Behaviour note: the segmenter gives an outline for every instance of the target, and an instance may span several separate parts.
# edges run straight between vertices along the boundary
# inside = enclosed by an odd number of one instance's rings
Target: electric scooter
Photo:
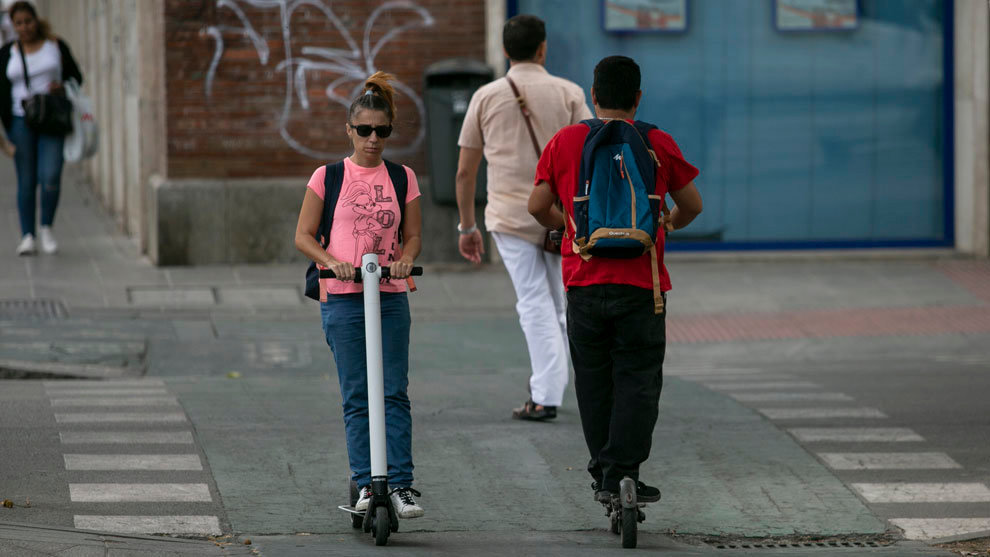
[[[359,511],[354,508],[358,498],[358,489],[355,481],[350,481],[350,505],[337,507],[351,515],[352,525],[374,535],[376,545],[386,545],[391,532],[398,532],[398,517],[389,497],[387,473],[383,370],[381,313],[379,280],[390,278],[390,269],[379,265],[377,253],[363,254],[361,267],[355,267],[355,282],[364,282],[363,292],[365,324],[370,449],[372,495],[366,511]],[[337,278],[332,271],[324,269],[319,272],[320,278]],[[411,275],[417,276],[422,275],[422,267],[413,267]]]
[[[596,494],[596,499],[604,506],[610,522],[610,531],[614,534],[619,534],[623,548],[635,548],[637,544],[637,523],[645,521],[645,514],[642,509],[646,504],[637,502],[636,489],[636,482],[627,476],[621,480],[618,496],[603,491]]]

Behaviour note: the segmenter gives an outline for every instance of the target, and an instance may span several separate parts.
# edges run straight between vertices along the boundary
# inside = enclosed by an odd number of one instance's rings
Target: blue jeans
[[[327,342],[332,351],[338,372],[345,425],[347,446],[352,478],[361,487],[371,484],[371,473],[363,294],[327,295],[328,301],[321,303],[321,318]],[[383,360],[388,478],[390,488],[411,486],[413,482],[413,467],[411,444],[412,423],[409,399],[407,395],[408,379],[408,354],[411,319],[406,293],[382,293],[381,299]]]
[[[28,128],[23,117],[14,117],[8,132],[9,139],[16,146],[15,161],[18,189],[17,197],[20,222],[22,234],[35,234],[36,191],[39,183],[41,187],[41,226],[52,226],[59,198],[62,167],[64,137],[40,134]]]

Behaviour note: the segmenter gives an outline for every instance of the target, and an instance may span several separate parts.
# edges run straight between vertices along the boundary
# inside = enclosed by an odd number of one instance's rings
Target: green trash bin
[[[430,188],[433,201],[439,205],[456,205],[456,188],[455,184],[459,149],[457,143],[464,117],[472,94],[481,86],[493,80],[494,72],[488,65],[474,59],[454,58],[439,61],[428,66],[424,73],[425,84],[424,91],[427,119],[427,145],[430,174]],[[478,173],[475,200],[477,204],[485,204],[487,197],[486,183],[487,167],[483,158]]]

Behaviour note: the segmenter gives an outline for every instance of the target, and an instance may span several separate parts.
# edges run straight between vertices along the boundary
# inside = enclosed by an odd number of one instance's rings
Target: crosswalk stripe
[[[62,389],[55,391],[49,391],[45,394],[51,398],[70,397],[93,396],[167,396],[170,394],[165,388],[127,388],[121,389],[111,388],[97,389],[93,388],[91,389]]]
[[[63,398],[51,399],[51,406],[56,407],[85,406],[111,407],[132,406],[173,406],[178,405],[178,401],[176,397],[172,396],[161,396],[157,397],[117,397],[109,398],[87,397]]]
[[[66,387],[76,387],[83,388],[87,387],[98,388],[104,388],[110,386],[116,387],[131,386],[163,386],[166,384],[160,379],[110,379],[106,380],[68,380],[44,381],[43,384],[46,389],[50,389]]]
[[[188,471],[192,470],[200,472],[203,468],[199,456],[195,454],[188,454],[166,455],[161,454],[145,455],[115,454],[100,455],[88,454],[63,454],[66,470],[98,470],[102,471],[117,470],[147,470],[162,471],[177,470]]]
[[[712,374],[682,375],[677,377],[684,380],[695,382],[726,381],[741,381],[746,378],[750,378],[754,381],[774,381],[795,380],[794,376],[782,374],[748,375],[714,373]]]
[[[714,381],[704,383],[708,387],[717,390],[749,390],[772,389],[809,389],[820,388],[820,385],[812,382],[804,381],[751,381],[747,382],[737,381]]]
[[[850,485],[855,489],[868,501],[874,503],[955,503],[990,502],[990,491],[985,484],[979,483],[854,483]]]
[[[56,423],[104,423],[127,422],[141,422],[145,423],[164,422],[185,422],[186,418],[185,414],[181,412],[159,413],[136,413],[119,412],[115,413],[55,413]]]
[[[70,500],[74,502],[213,502],[208,487],[205,483],[180,484],[117,484],[109,483],[94,484],[69,484]]]
[[[908,453],[818,453],[828,466],[835,470],[900,469],[951,469],[962,468],[959,464],[946,454],[939,452],[912,452]]]
[[[801,393],[779,392],[770,392],[766,393],[733,393],[729,395],[736,400],[742,402],[767,402],[800,401],[851,401],[853,398],[843,393],[831,392],[807,392]]]
[[[117,516],[95,515],[75,515],[74,520],[75,529],[90,530],[123,534],[185,534],[218,535],[222,533],[217,516]]]
[[[904,538],[911,540],[927,540],[978,532],[990,531],[990,518],[894,518],[889,521],[904,531]]]
[[[187,431],[163,432],[113,432],[91,431],[71,431],[69,432],[60,432],[61,443],[66,444],[194,444],[192,433]]]
[[[835,408],[761,408],[757,410],[769,419],[781,420],[796,419],[854,418],[887,418],[885,414],[878,409],[866,407],[837,407]]]
[[[799,440],[806,442],[821,442],[825,441],[846,442],[917,442],[924,441],[923,437],[908,428],[792,428],[788,430]]]

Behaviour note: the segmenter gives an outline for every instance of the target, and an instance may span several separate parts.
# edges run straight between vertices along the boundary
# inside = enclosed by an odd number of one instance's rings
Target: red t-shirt
[[[648,252],[635,259],[622,259],[595,257],[586,262],[573,251],[571,240],[575,233],[571,223],[573,216],[573,198],[579,177],[581,157],[585,140],[590,130],[585,124],[576,124],[561,129],[550,141],[544,149],[536,170],[535,183],[547,182],[552,190],[561,200],[568,217],[566,227],[567,233],[562,250],[562,271],[565,287],[605,284],[626,284],[653,290],[652,269]],[[657,129],[650,131],[648,138],[661,164],[656,174],[656,195],[662,195],[681,189],[693,180],[699,173],[696,168],[684,160],[681,152],[671,135]],[[661,290],[666,291],[671,289],[670,280],[663,262],[664,235],[661,230],[657,239],[657,254]]]

